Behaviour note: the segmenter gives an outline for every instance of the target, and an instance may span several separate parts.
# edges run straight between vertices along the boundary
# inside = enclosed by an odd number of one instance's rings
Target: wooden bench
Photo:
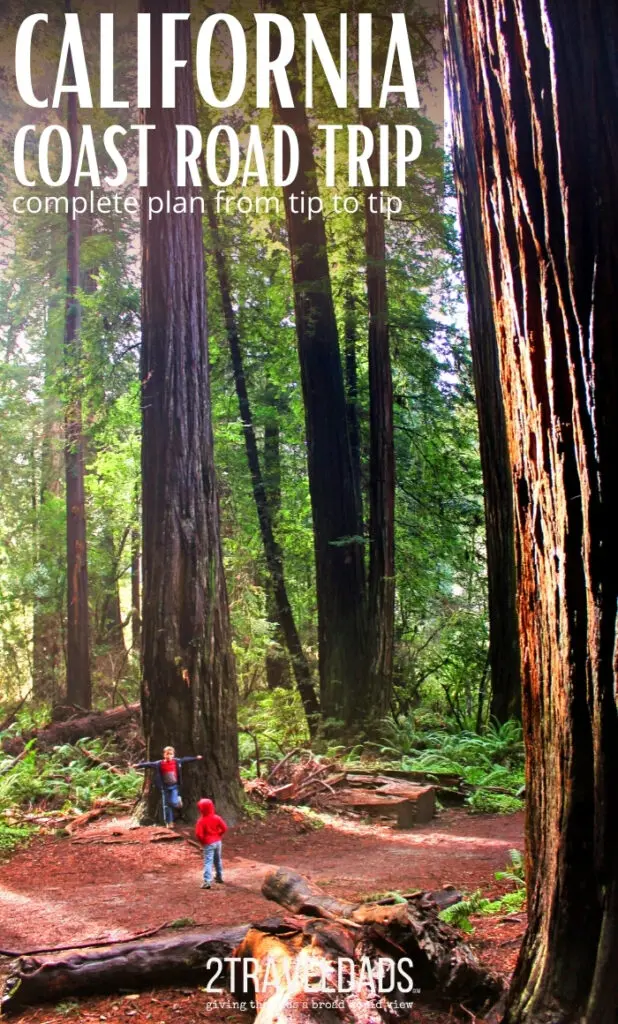
[[[336,796],[330,805],[350,807],[355,810],[373,815],[392,813],[397,815],[397,828],[410,829],[415,825],[428,823],[435,815],[435,787],[429,786],[424,787],[407,785],[404,792],[394,792],[386,793],[382,791],[355,789],[337,791]]]

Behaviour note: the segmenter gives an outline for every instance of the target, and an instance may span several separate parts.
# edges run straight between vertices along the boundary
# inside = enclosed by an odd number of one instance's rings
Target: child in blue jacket
[[[145,761],[133,766],[138,769],[151,767],[155,769],[155,784],[161,793],[164,823],[169,828],[173,827],[175,810],[180,812],[183,806],[181,794],[182,776],[182,765],[191,762],[203,759],[201,755],[176,758],[174,747],[168,746],[163,749],[163,759],[156,761]]]

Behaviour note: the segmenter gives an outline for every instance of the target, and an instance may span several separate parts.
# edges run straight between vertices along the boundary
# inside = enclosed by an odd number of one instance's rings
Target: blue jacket
[[[159,790],[163,790],[163,782],[161,769],[162,759],[155,761],[145,761],[135,765],[138,769],[151,767],[155,769],[155,785]],[[177,785],[180,787],[182,784],[182,765],[186,763],[198,760],[197,756],[188,756],[181,758],[172,758],[176,765],[178,777]]]

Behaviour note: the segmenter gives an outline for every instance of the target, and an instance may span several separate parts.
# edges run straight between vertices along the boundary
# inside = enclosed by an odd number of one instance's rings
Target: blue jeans
[[[203,876],[204,882],[209,883],[212,881],[212,876],[213,860],[217,880],[222,880],[222,858],[221,854],[222,848],[222,842],[218,841],[204,846],[203,852],[204,858],[204,869]]]
[[[174,809],[180,809],[182,805],[179,788],[176,784],[171,786],[163,786],[162,793],[162,803],[164,823],[166,824],[174,822]]]

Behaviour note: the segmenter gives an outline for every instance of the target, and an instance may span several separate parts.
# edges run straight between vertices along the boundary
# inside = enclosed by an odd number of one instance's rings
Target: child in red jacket
[[[209,799],[204,798],[199,801],[197,806],[200,813],[200,817],[196,825],[195,834],[197,839],[204,846],[204,867],[202,889],[211,889],[213,861],[215,870],[215,882],[223,884],[222,869],[221,840],[227,829],[226,823],[220,816],[216,814],[213,801]]]

